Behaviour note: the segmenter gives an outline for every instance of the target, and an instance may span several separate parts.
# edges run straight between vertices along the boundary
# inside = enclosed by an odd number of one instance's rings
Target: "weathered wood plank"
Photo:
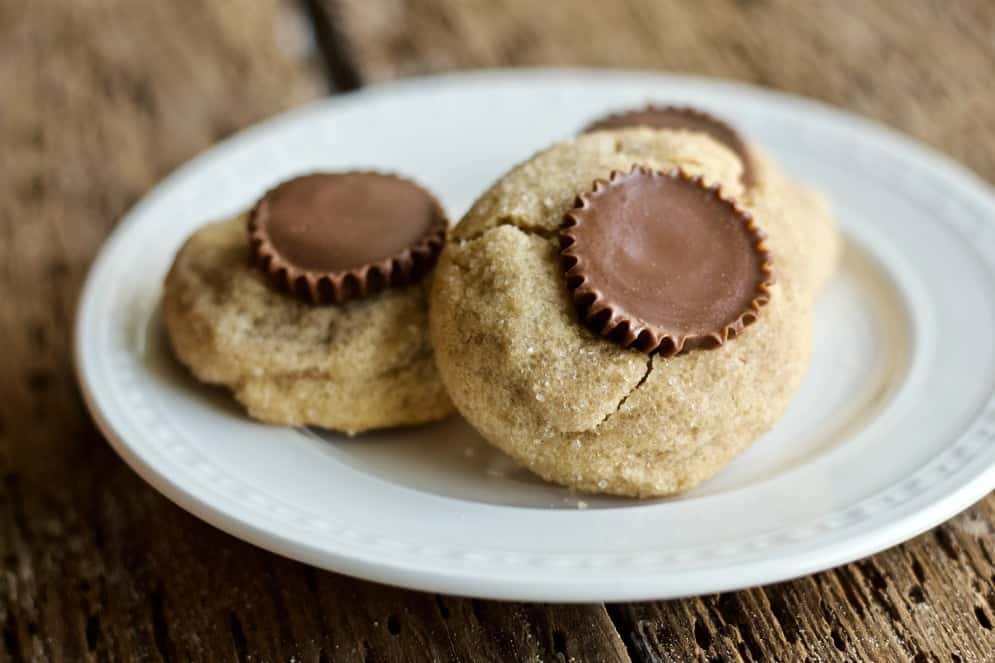
[[[341,0],[341,16],[356,53],[360,74],[369,81],[464,68],[533,65],[598,65],[658,69],[737,79],[822,99],[888,123],[944,150],[995,183],[995,5],[989,2],[902,2],[900,7],[888,0],[798,3],[787,0],[684,2],[677,0],[626,0],[618,2],[578,3],[568,0],[441,0],[432,4],[410,0]],[[995,496],[989,496],[973,509],[914,541],[860,563],[797,581],[739,593],[681,601],[612,606],[608,608],[635,658],[649,660],[842,660],[995,661]]]
[[[321,55],[324,70],[331,89],[337,91],[349,91],[359,88],[363,83],[353,56],[353,50],[346,36],[342,31],[338,5],[330,0],[300,0],[313,27],[316,43]]]
[[[77,2],[0,0],[0,144],[0,340],[5,345],[0,355],[0,661],[385,661],[556,660],[559,651],[578,660],[625,661],[625,648],[603,606],[535,607],[443,598],[364,583],[290,562],[235,540],[187,515],[149,488],[114,455],[85,414],[71,375],[70,330],[76,297],[89,262],[116,219],[168,170],[232,131],[325,91],[307,25],[295,3],[272,0],[189,0],[181,3],[96,0]]]
[[[656,69],[741,80],[826,100],[887,123],[936,145],[995,182],[995,5],[986,0],[964,0],[959,2],[862,0],[796,2],[792,0],[710,0],[698,3],[679,0],[622,0],[610,2],[507,0],[340,0],[342,20],[362,76],[370,82],[446,70],[480,67],[589,65]]]
[[[988,499],[940,529],[867,560],[796,581],[748,591],[683,601],[613,606],[609,608],[625,638],[639,650],[689,660],[848,660],[989,661],[995,659],[995,581],[992,557],[995,552],[995,509]]]
[[[86,266],[110,225],[151,183],[186,157],[233,130],[320,91],[298,14],[275,2],[126,3],[122,0],[78,3],[0,1],[0,89],[9,90],[0,119],[0,167],[6,194],[0,201],[0,334],[8,347],[0,356],[0,617],[0,660],[420,660],[625,660],[625,651],[603,608],[507,605],[410,593],[323,573],[258,551],[193,520],[150,490],[116,459],[85,417],[72,383],[67,351],[73,303]],[[434,7],[352,1],[344,9],[361,74],[372,79],[478,64],[587,63],[667,67],[742,78],[826,98],[891,122],[948,150],[992,179],[992,12],[985,2],[895,8],[884,3],[814,3],[815,18],[786,3],[604,3],[577,11],[575,3],[439,3]],[[851,659],[990,660],[995,612],[992,498],[970,512],[908,545],[840,570],[760,590],[698,600],[610,608],[632,651],[648,659]],[[347,66],[328,75],[336,87],[350,87]],[[605,21],[619,25],[605,37]]]

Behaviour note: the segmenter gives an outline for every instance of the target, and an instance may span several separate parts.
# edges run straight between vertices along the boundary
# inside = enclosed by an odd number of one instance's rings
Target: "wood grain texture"
[[[121,214],[169,170],[232,131],[326,91],[308,27],[296,4],[266,0],[186,0],[179,2],[0,0],[0,144],[0,341],[5,345],[0,355],[0,661],[352,661],[585,660],[626,661],[626,650],[603,606],[539,607],[445,598],[384,587],[320,571],[274,556],[227,536],[187,515],[148,487],[115,456],[86,415],[73,381],[69,331],[81,280],[98,247]]]
[[[801,94],[848,108],[908,132],[952,155],[995,182],[995,4],[988,0],[806,0],[702,0],[621,0],[597,2],[584,0],[341,0],[339,11],[361,75],[369,82],[455,69],[518,66],[604,66],[653,69],[734,79]]]
[[[797,661],[871,660],[880,661],[995,661],[995,635],[991,632],[995,600],[993,527],[995,512],[989,499],[935,531],[867,560],[791,582],[740,592],[689,600],[609,607],[610,611],[629,645],[652,661],[654,655],[666,660],[735,661],[772,660]]]
[[[648,68],[741,80],[825,100],[899,128],[946,152],[995,183],[995,3],[986,0],[949,2],[894,2],[889,0],[737,1],[630,0],[611,2],[504,0],[342,0],[340,12],[361,77],[370,82],[453,69],[540,65],[579,65]],[[610,606],[609,610],[634,659],[672,661],[838,660],[995,661],[995,496],[990,496],[968,512],[909,543],[856,564],[792,582],[743,592],[682,601]]]
[[[239,542],[190,517],[150,489],[114,456],[84,412],[71,373],[69,336],[76,296],[87,266],[116,219],[168,170],[232,131],[323,92],[415,73],[479,66],[586,64],[658,68],[736,78],[815,96],[878,118],[935,144],[995,181],[995,6],[982,0],[945,3],[842,0],[805,2],[614,2],[482,0],[305,0],[185,0],[181,2],[0,0],[0,186],[0,429],[0,661],[213,661],[742,660],[862,660],[995,661],[995,501],[992,497],[945,525],[903,546],[844,568],[763,589],[682,601],[606,606],[539,606],[440,597],[361,582],[288,561]]]

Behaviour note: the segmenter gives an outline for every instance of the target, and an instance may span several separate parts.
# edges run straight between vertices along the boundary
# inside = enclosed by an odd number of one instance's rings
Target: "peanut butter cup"
[[[755,165],[751,152],[739,132],[723,121],[709,114],[690,107],[664,106],[649,105],[641,109],[635,109],[608,115],[587,126],[582,133],[644,126],[651,128],[695,131],[705,133],[734,152],[740,159],[743,165],[741,180],[744,186],[750,187],[755,181]]]
[[[409,181],[396,176],[371,172],[314,173],[289,180],[266,193],[249,214],[248,229],[253,252],[257,263],[277,286],[309,302],[319,304],[338,304],[353,298],[364,297],[387,287],[400,286],[415,282],[432,268],[443,245],[448,224],[440,204],[429,192]]]
[[[566,281],[581,315],[592,330],[626,347],[670,356],[688,349],[718,347],[756,320],[761,307],[768,301],[773,272],[763,236],[748,213],[712,187],[678,169],[663,174],[637,165],[628,173],[613,172],[609,181],[597,180],[591,192],[579,195],[575,208],[565,215],[561,229],[561,253]]]

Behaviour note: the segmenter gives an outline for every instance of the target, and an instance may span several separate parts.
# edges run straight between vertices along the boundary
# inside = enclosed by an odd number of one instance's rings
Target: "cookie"
[[[685,491],[711,476],[781,418],[808,366],[812,335],[812,313],[816,291],[835,269],[839,240],[827,208],[811,193],[783,177],[769,160],[754,148],[750,187],[743,188],[743,164],[733,151],[701,132],[633,128],[591,132],[549,148],[510,171],[485,192],[455,228],[437,266],[430,301],[431,334],[440,373],[458,410],[486,439],[542,478],[580,490],[636,497],[662,496]],[[559,234],[564,216],[576,207],[577,198],[614,171],[630,172],[635,164],[663,174],[677,168],[739,203],[767,236],[765,245],[772,258],[774,282],[769,288],[769,299],[751,326],[718,348],[693,350],[670,357],[627,348],[585,325],[564,277]]]
[[[737,130],[722,120],[695,108],[676,106],[660,106],[651,104],[639,109],[633,109],[607,115],[589,124],[583,131],[587,132],[642,127],[657,129],[683,130],[701,133],[707,135],[734,152],[742,164],[741,181],[745,187],[751,187],[755,182],[754,171],[755,167],[753,154],[746,142]]]
[[[338,228],[343,240],[314,235],[310,220],[300,227],[299,219],[318,219],[306,209],[291,210],[290,225],[277,229],[260,212],[272,192],[248,215],[208,225],[194,232],[179,252],[165,282],[162,310],[165,328],[176,357],[201,381],[228,387],[252,417],[265,422],[288,425],[312,425],[352,433],[378,428],[420,424],[442,419],[452,412],[452,404],[436,370],[427,325],[427,308],[434,258],[421,242],[425,232],[397,230],[401,251],[382,244],[371,248],[363,236]],[[343,201],[324,191],[307,194],[323,201],[322,210],[339,209]],[[326,249],[308,257],[301,254],[324,242]],[[303,242],[295,245],[282,235],[300,233]],[[276,216],[288,210],[282,203],[266,212]],[[407,204],[419,204],[420,197],[413,195]],[[347,247],[347,253],[334,254],[336,247]],[[323,221],[334,226],[334,217]]]

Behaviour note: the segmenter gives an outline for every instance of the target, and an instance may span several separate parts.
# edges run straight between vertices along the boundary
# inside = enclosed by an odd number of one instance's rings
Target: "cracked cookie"
[[[787,179],[755,148],[749,187],[744,188],[742,162],[735,153],[703,132],[630,128],[590,132],[547,149],[510,171],[480,197],[453,232],[436,269],[430,301],[430,327],[439,371],[459,412],[488,440],[541,477],[579,490],[637,497],[661,496],[687,490],[715,473],[780,418],[807,368],[812,334],[812,311],[816,291],[834,270],[839,240],[826,206],[817,195]],[[670,356],[625,347],[609,331],[606,338],[583,317],[565,276],[560,236],[563,219],[597,180],[607,180],[613,171],[628,173],[637,165],[655,173],[680,172],[736,201],[766,235],[765,246],[772,256],[775,282],[766,289],[769,298],[750,326],[715,349],[697,349]]]
[[[179,252],[166,279],[162,306],[165,328],[175,355],[200,381],[227,386],[252,417],[269,423],[319,426],[351,433],[377,428],[419,424],[445,418],[453,408],[437,372],[427,326],[427,308],[432,268],[445,234],[446,218],[433,197],[408,181],[368,172],[309,176],[287,182],[267,194],[248,215],[204,226],[192,235]]]

